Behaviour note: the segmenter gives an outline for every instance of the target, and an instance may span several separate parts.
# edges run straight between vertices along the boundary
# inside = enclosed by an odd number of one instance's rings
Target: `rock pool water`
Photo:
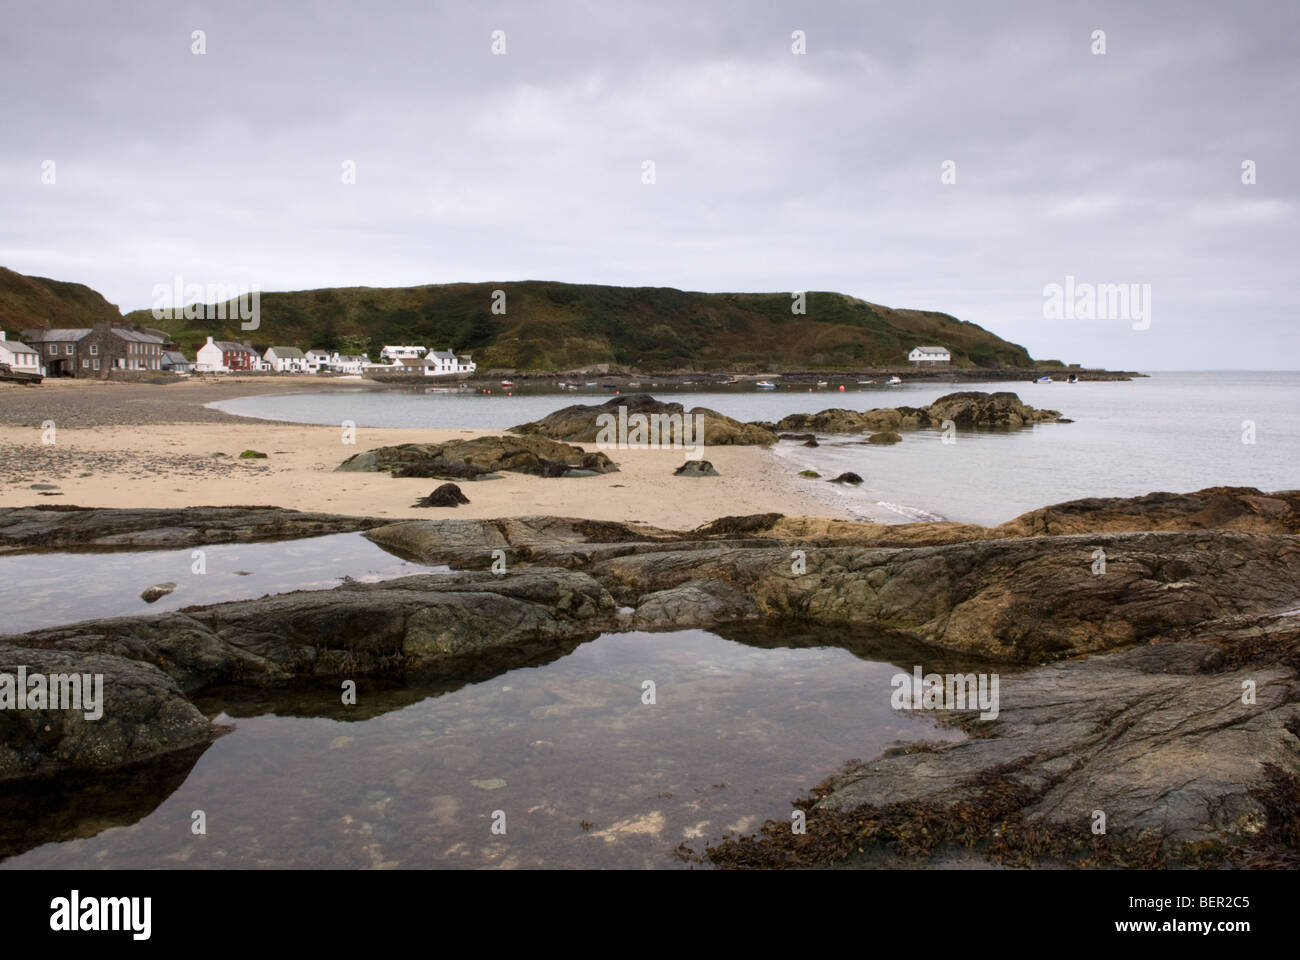
[[[766,817],[789,819],[791,802],[854,757],[870,758],[897,741],[955,739],[962,735],[934,724],[935,715],[894,711],[890,706],[890,677],[915,665],[943,671],[956,665],[866,639],[732,627],[724,636],[697,630],[603,635],[542,666],[511,670],[481,682],[437,688],[383,688],[362,678],[356,707],[342,705],[337,685],[297,691],[212,692],[199,704],[236,728],[193,758],[176,758],[158,770],[48,789],[28,787],[0,789],[0,851],[6,868],[278,868],[686,867],[673,851],[683,842],[698,851],[729,831],[752,832]],[[206,836],[190,830],[197,809],[206,815]],[[654,703],[645,703],[645,681],[654,681]],[[504,816],[505,833],[492,833]]]
[[[95,618],[163,612],[188,606],[260,597],[264,594],[337,587],[345,575],[366,582],[424,573],[448,572],[450,568],[407,562],[387,552],[356,532],[276,542],[224,544],[174,550],[66,551],[0,556],[0,610],[4,610],[4,632],[17,633]],[[149,604],[139,596],[146,587],[165,582],[176,583],[175,591]],[[195,573],[195,552],[203,552],[202,574]]]

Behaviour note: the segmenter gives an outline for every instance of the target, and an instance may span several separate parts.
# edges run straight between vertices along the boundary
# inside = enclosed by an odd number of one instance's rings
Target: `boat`
[[[590,382],[585,382],[585,386],[589,388],[597,387],[599,384],[594,381]]]
[[[617,384],[610,383],[606,383],[600,385],[602,389],[618,389]]]
[[[757,389],[776,389],[776,384],[768,381],[760,381],[755,384]]]
[[[512,387],[515,385],[513,381],[507,380],[502,380],[499,384],[503,387]]]
[[[876,385],[879,381],[872,379],[868,380],[864,380],[856,381],[860,385]]]
[[[1038,378],[1033,382],[1040,383],[1052,383],[1053,381],[1050,376],[1046,376]]]
[[[825,387],[829,385],[829,381],[820,380],[816,382],[816,387]]]
[[[896,376],[891,376],[887,382],[886,380],[886,385],[894,386],[898,385],[902,385],[903,382],[900,377]]]
[[[1079,382],[1077,374],[1070,374],[1067,381],[1069,383],[1077,383]]]

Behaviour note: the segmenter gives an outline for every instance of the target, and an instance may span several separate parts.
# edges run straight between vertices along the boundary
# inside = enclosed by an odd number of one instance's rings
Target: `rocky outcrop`
[[[615,611],[609,594],[585,573],[557,570],[527,570],[498,576],[484,573],[415,576],[369,584],[351,582],[332,590],[294,592],[259,599],[188,608],[155,616],[123,617],[88,621],[0,639],[0,650],[10,646],[88,652],[156,664],[187,692],[214,683],[268,684],[296,678],[388,674],[410,676],[451,675],[468,661],[526,653],[533,647],[590,633],[610,619]]]
[[[883,849],[910,856],[966,843],[1012,863],[1087,857],[1092,862],[1155,865],[1252,862],[1272,855],[1269,838],[1294,836],[1287,812],[1300,778],[1300,534],[1294,529],[1300,493],[1217,487],[1197,493],[1076,502],[1029,514],[997,529],[938,523],[898,527],[765,515],[723,518],[690,532],[564,518],[404,521],[369,530],[366,536],[398,553],[457,566],[487,567],[504,555],[509,572],[432,575],[71,625],[0,639],[0,662],[84,672],[93,667],[138,698],[114,706],[120,735],[0,711],[0,743],[13,744],[0,777],[26,778],[144,759],[204,742],[213,731],[187,711],[184,696],[227,683],[256,688],[295,679],[380,675],[460,679],[547,659],[605,630],[821,625],[843,637],[886,636],[918,664],[958,659],[1001,674],[999,714],[983,721],[970,712],[946,715],[970,735],[965,740],[901,748],[847,770],[809,799],[809,832],[792,836],[787,820],[708,852],[721,865],[780,866],[874,857]],[[1098,842],[1089,828],[1098,808],[1107,816],[1107,839]]]
[[[164,548],[208,544],[292,539],[363,530],[389,522],[381,519],[309,513],[275,507],[240,506],[169,509],[131,508],[127,509],[87,508],[68,505],[0,508],[0,553],[36,549],[94,546],[99,547],[141,547]]]
[[[881,431],[883,432],[873,433],[867,438],[866,443],[880,445],[887,445],[901,442],[902,438],[901,435],[893,431]]]
[[[489,478],[500,471],[518,472],[547,477],[587,476],[618,471],[617,465],[600,451],[588,452],[580,448],[541,437],[492,436],[430,444],[411,443],[373,449],[350,457],[338,467],[339,471],[379,472],[388,471],[393,477],[414,477],[475,480]]]
[[[1159,492],[1132,498],[1089,498],[1061,503],[1027,513],[994,529],[998,536],[1033,536],[1112,531],[1217,529],[1259,533],[1300,533],[1300,491],[1285,491],[1265,494],[1255,488],[1237,487],[1217,487],[1186,494]]]
[[[689,417],[693,432],[697,423],[702,425],[702,433],[692,433],[691,443],[708,445],[768,445],[776,442],[776,435],[763,427],[738,421],[710,409],[699,407],[687,411],[678,403],[660,401],[649,395],[635,394],[615,397],[600,405],[577,404],[554,412],[539,420],[510,428],[513,433],[579,443],[595,443],[601,438],[602,428],[601,416],[614,417],[614,424],[637,415],[648,417],[675,417],[673,430],[679,429],[683,417]],[[666,419],[659,428],[660,445],[672,445],[664,436],[668,431]]]
[[[837,408],[810,414],[792,414],[769,426],[779,432],[812,431],[816,433],[862,433],[866,432],[895,433],[900,429],[939,428],[950,419],[957,427],[1017,427],[1040,422],[1061,422],[1059,411],[1037,409],[1022,402],[1017,394],[1009,392],[986,393],[975,391],[964,391],[945,395],[924,408],[903,407],[870,409],[864,412]]]
[[[458,486],[452,483],[443,483],[427,496],[417,501],[416,506],[433,507],[456,507],[470,502]]]
[[[208,742],[216,732],[206,717],[186,698],[176,682],[151,661],[100,652],[91,647],[73,644],[66,651],[48,647],[35,637],[30,645],[0,641],[0,673],[16,680],[22,667],[29,683],[34,674],[45,678],[78,676],[76,688],[80,709],[59,709],[47,702],[44,708],[21,709],[13,703],[0,710],[0,781],[49,777],[71,770],[96,771],[137,763]],[[60,700],[60,706],[77,702]]]
[[[724,865],[778,867],[842,861],[871,866],[886,852],[913,857],[972,847],[1001,862],[1022,866],[1042,862],[1135,867],[1278,864],[1278,856],[1295,861],[1293,807],[1300,776],[1300,693],[1295,662],[1284,663],[1283,651],[1300,646],[1300,625],[1292,617],[1255,630],[1272,634],[1267,654],[1257,645],[1255,663],[1241,663],[1238,648],[1196,639],[1147,646],[1001,676],[998,717],[981,721],[971,712],[946,715],[972,735],[965,740],[894,750],[867,763],[855,763],[809,797],[806,838],[791,838],[788,821],[767,823],[758,834],[710,849],[709,857]],[[1092,833],[1098,810],[1105,816],[1105,835]]]

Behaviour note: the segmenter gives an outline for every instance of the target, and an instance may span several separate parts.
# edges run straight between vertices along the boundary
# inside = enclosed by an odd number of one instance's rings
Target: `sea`
[[[887,388],[833,380],[824,388],[780,386],[775,390],[705,384],[654,385],[648,380],[635,390],[691,407],[706,407],[743,421],[775,421],[788,414],[840,407],[856,410],[898,406],[923,406],[954,390],[1012,391],[1034,407],[1057,410],[1072,423],[1043,423],[1017,429],[963,429],[946,438],[940,429],[904,431],[900,444],[862,445],[863,436],[823,435],[814,449],[787,439],[771,450],[795,475],[808,469],[821,476],[804,480],[808,493],[854,516],[888,523],[942,519],[995,525],[1042,506],[1084,497],[1125,497],[1156,491],[1188,492],[1220,485],[1255,487],[1265,491],[1300,488],[1300,372],[1160,372],[1132,380],[1038,383],[911,383]],[[359,427],[451,428],[505,430],[574,403],[600,404],[615,392],[596,388],[576,393],[527,388],[425,392],[423,388],[376,390],[358,385],[357,389],[243,397],[211,404],[231,414],[291,422],[337,425],[349,420]],[[847,471],[864,478],[860,487],[826,482]]]

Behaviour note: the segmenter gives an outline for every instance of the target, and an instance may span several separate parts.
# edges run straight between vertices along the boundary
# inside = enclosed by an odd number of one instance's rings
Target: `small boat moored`
[[[776,384],[764,380],[756,383],[756,389],[776,389]]]
[[[896,376],[891,376],[885,384],[891,386],[902,385],[903,382],[900,377]]]

